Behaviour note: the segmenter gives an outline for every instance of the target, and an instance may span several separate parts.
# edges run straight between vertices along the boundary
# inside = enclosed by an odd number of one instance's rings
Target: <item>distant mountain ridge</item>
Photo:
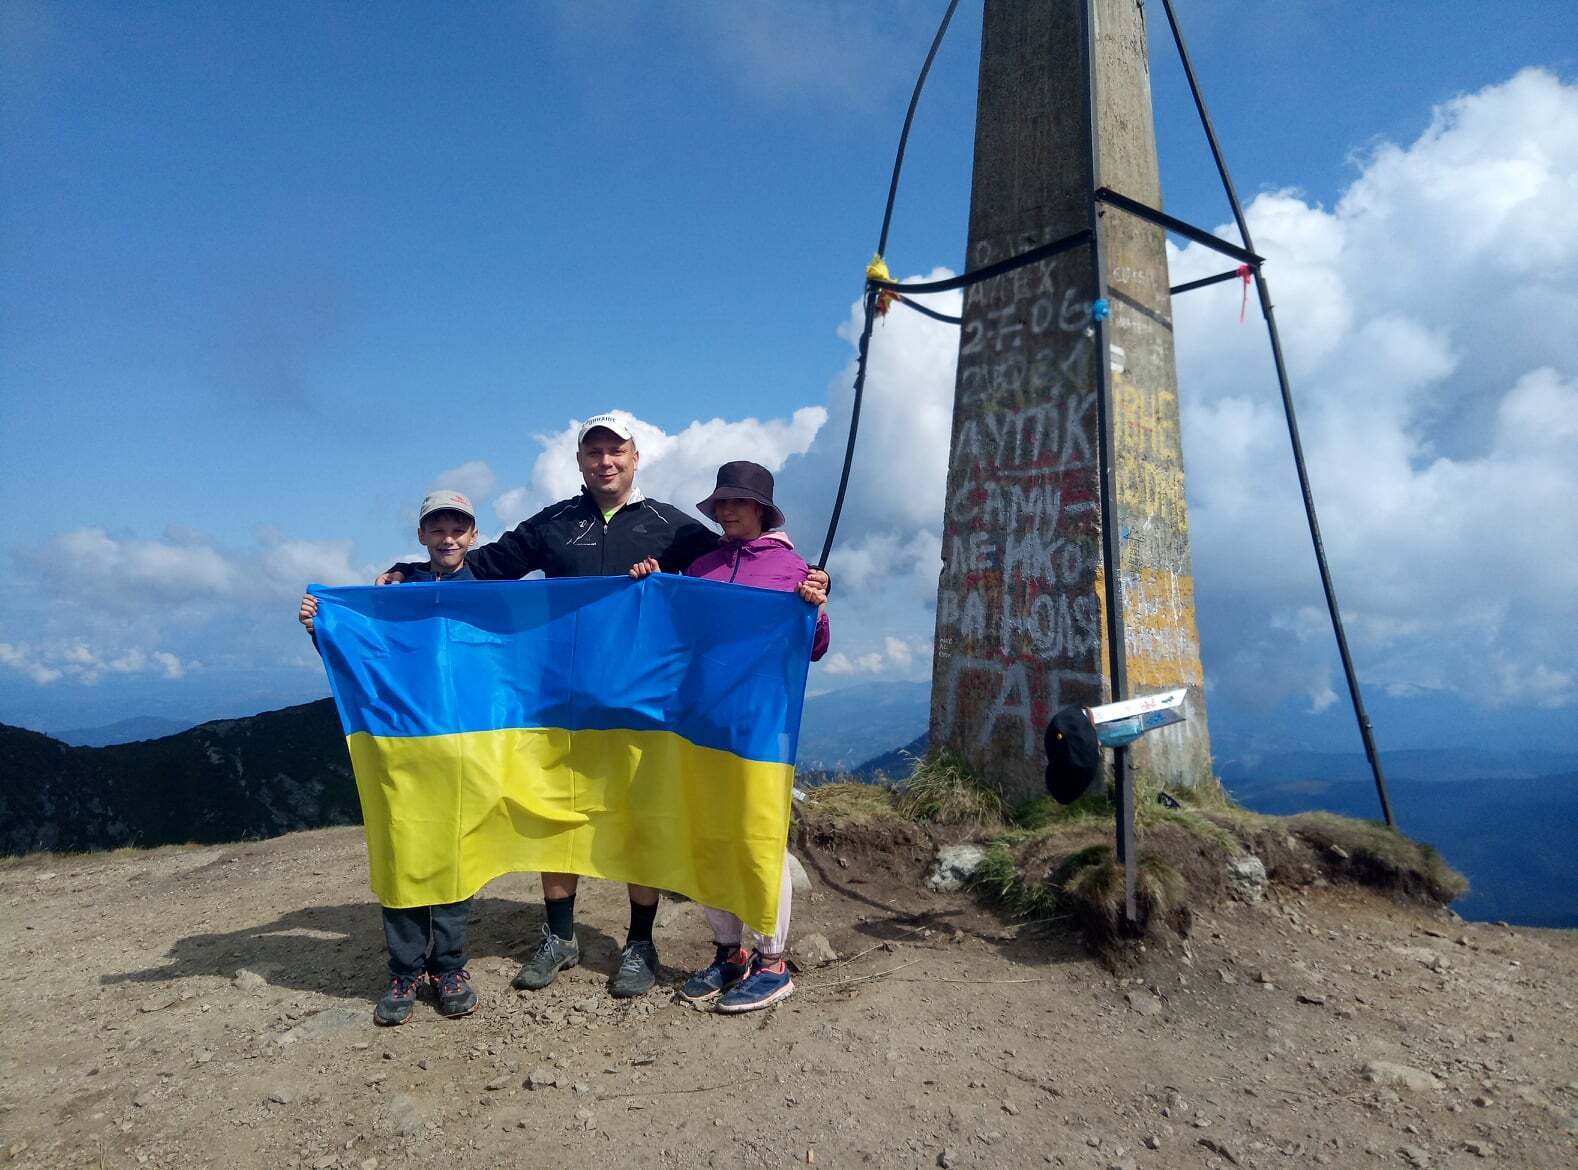
[[[185,731],[196,725],[191,721],[171,719],[158,716],[136,716],[105,725],[89,728],[77,728],[55,733],[52,737],[72,746],[98,747],[163,738]]]
[[[832,773],[850,771],[898,745],[910,743],[927,728],[930,706],[930,682],[865,682],[807,698],[803,712],[797,765],[802,769]]]
[[[1497,750],[1463,748],[1381,750],[1382,773],[1388,778],[1445,782],[1469,780],[1525,779],[1578,772],[1578,752],[1531,749]],[[1374,781],[1367,757],[1361,752],[1329,752],[1293,751],[1219,762],[1219,771],[1224,782],[1284,780]]]
[[[0,763],[7,780],[0,788],[0,853],[17,854],[40,850],[83,851],[189,842],[214,843],[273,836],[300,829],[360,822],[360,808],[345,742],[332,701],[324,700],[240,719],[213,721],[163,739],[104,747],[74,747],[39,733],[0,724]]]

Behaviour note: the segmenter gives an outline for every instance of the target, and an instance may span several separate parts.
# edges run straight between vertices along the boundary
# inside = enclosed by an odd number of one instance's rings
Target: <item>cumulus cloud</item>
[[[487,461],[469,460],[457,467],[438,473],[429,485],[429,490],[452,489],[468,496],[475,502],[487,498],[496,488],[496,476]]]
[[[333,586],[368,583],[376,571],[372,563],[354,563],[352,542],[306,540],[264,530],[250,547],[227,547],[198,532],[177,526],[158,539],[123,538],[98,528],[82,528],[58,536],[25,561],[36,589],[11,591],[0,602],[0,665],[36,686],[100,684],[118,678],[174,683],[213,666],[235,670],[280,667],[317,669],[315,658],[301,655],[303,636],[294,620],[295,600],[309,581]]]
[[[93,686],[107,675],[147,675],[174,681],[184,678],[189,671],[202,669],[203,663],[193,660],[185,661],[169,651],[160,650],[148,651],[138,645],[109,650],[94,648],[79,640],[67,640],[45,645],[0,643],[0,664],[18,672],[39,687],[65,680]]]
[[[831,676],[854,675],[861,673],[904,676],[908,674],[920,660],[929,670],[932,647],[930,641],[913,643],[886,634],[881,640],[881,649],[851,654],[839,651],[827,655],[820,664],[822,671]]]
[[[4,665],[22,674],[37,685],[47,685],[56,681],[64,675],[60,668],[49,665],[40,659],[35,650],[28,646],[0,642],[0,665]]]
[[[1565,706],[1578,701],[1569,663],[1578,649],[1578,508],[1578,244],[1578,225],[1566,214],[1578,179],[1578,89],[1536,69],[1440,106],[1425,134],[1410,145],[1381,144],[1360,160],[1360,174],[1332,209],[1313,206],[1291,191],[1262,194],[1247,209],[1258,250],[1267,255],[1322,527],[1362,676],[1391,688],[1449,688],[1483,701]],[[1262,331],[1237,325],[1237,289],[1224,286],[1181,296],[1174,306],[1197,591],[1206,628],[1230,600],[1239,631],[1250,613],[1266,628],[1291,635],[1228,657],[1228,669],[1276,679],[1320,705],[1329,691],[1330,630],[1323,606],[1309,604],[1315,573]],[[1220,259],[1193,245],[1171,253],[1175,283],[1220,269]]]

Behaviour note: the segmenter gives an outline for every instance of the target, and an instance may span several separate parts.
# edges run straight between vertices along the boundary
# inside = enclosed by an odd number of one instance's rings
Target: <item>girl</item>
[[[698,511],[721,527],[724,539],[719,548],[696,559],[684,572],[692,576],[799,593],[808,603],[825,607],[826,591],[806,581],[807,565],[781,530],[785,516],[772,502],[773,477],[767,469],[749,461],[726,462],[719,470],[714,492],[697,505]],[[685,982],[680,994],[694,1001],[716,1000],[717,1011],[733,1014],[757,1010],[786,999],[795,989],[783,955],[790,916],[791,886],[786,860],[782,873],[778,915],[774,933],[768,936],[745,930],[740,919],[726,910],[704,908],[715,937],[714,961]],[[829,622],[824,608],[818,617],[811,655],[813,661],[821,658],[829,645]],[[640,578],[658,570],[656,559],[646,559],[631,568],[630,576]]]

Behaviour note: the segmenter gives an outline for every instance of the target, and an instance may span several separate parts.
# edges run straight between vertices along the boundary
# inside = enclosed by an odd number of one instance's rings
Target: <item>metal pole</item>
[[[1258,264],[1252,267],[1262,312],[1266,322],[1305,511],[1325,597],[1354,710],[1387,827],[1396,828],[1381,762],[1349,649],[1324,548],[1303,453],[1294,406],[1268,286]],[[1228,171],[1170,0],[1161,0],[1208,143],[1246,249],[1253,252],[1254,246],[1242,207]]]
[[[1085,108],[1090,141],[1088,209],[1091,239],[1093,354],[1099,437],[1099,493],[1107,635],[1109,650],[1112,702],[1127,698],[1126,662],[1120,564],[1121,549],[1116,492],[1116,454],[1110,380],[1110,340],[1107,322],[1108,295],[1103,224],[1104,209],[1095,196],[1101,185],[1100,138],[1097,71],[1095,0],[1085,0],[1081,7],[1084,61],[1086,77]],[[1117,853],[1124,870],[1124,915],[1129,925],[1137,924],[1136,886],[1137,882],[1134,805],[1127,747],[1118,747],[1113,750]]]

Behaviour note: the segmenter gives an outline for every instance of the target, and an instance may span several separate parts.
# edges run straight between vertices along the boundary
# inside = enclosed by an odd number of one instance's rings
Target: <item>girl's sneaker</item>
[[[717,1001],[716,1010],[723,1013],[736,1014],[762,1009],[789,997],[794,992],[794,984],[786,963],[781,956],[768,963],[759,953],[753,955],[751,973]]]
[[[735,987],[750,972],[750,961],[738,947],[715,944],[715,954],[711,964],[691,976],[680,989],[680,994],[688,1000],[695,1002],[707,1001]]]

